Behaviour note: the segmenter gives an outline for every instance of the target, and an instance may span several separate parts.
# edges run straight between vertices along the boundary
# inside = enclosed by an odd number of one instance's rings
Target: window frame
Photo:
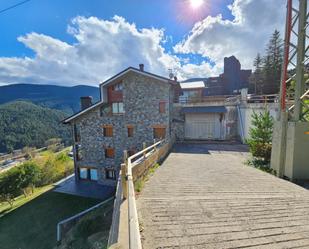
[[[134,137],[134,126],[132,125],[127,125],[127,137]]]
[[[105,169],[105,175],[106,179],[112,180],[116,180],[116,173],[115,169]],[[109,177],[109,173],[111,172],[112,173],[112,177]]]
[[[124,106],[123,102],[114,102],[110,105],[112,105],[112,114],[123,114],[125,113],[124,108]],[[114,108],[115,105],[115,110]]]
[[[108,159],[114,159],[115,157],[115,148],[111,147],[106,147],[104,153],[105,151],[105,158]]]
[[[168,102],[164,101],[160,101],[159,104],[159,113],[163,114],[166,113],[166,103]]]
[[[106,137],[113,137],[113,125],[104,125],[102,126],[103,130],[103,136]]]
[[[161,126],[153,126],[153,138],[156,139],[165,139],[166,137],[166,126],[165,126],[159,125]],[[163,136],[159,136],[158,135],[158,130],[160,131],[161,129],[161,131],[164,130],[164,134]],[[160,133],[159,131],[159,135],[160,135]]]

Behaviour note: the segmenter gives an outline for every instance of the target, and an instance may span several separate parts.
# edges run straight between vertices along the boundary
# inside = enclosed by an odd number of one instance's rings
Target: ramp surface
[[[245,165],[248,154],[242,145],[194,144],[177,144],[173,151],[146,184],[137,202],[140,223],[142,230],[143,249],[158,248],[199,248],[203,249],[252,248],[309,248],[309,192],[301,187]]]

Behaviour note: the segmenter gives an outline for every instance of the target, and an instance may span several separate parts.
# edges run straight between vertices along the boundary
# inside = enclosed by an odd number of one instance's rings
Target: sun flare
[[[190,0],[190,4],[193,9],[196,9],[202,6],[204,2],[204,0]]]

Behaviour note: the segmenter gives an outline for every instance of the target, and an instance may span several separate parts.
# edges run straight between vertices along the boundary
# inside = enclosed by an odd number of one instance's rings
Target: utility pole
[[[309,55],[309,47],[306,43],[306,37],[309,37],[308,31],[309,21],[309,15],[307,12],[307,0],[287,0],[287,10],[286,21],[284,55],[282,70],[280,90],[280,102],[278,119],[274,122],[274,127],[272,147],[271,166],[277,173],[277,177],[287,177],[291,180],[296,180],[309,179],[309,165],[307,165],[309,160],[309,153],[305,153],[309,145],[309,135],[305,135],[309,132],[309,123],[305,116],[309,109],[304,100],[309,98],[309,91],[305,88],[304,71],[305,64],[308,63]],[[295,69],[295,75],[289,75],[288,70]],[[291,87],[291,81],[295,81],[295,89]],[[288,84],[290,92],[288,92]]]

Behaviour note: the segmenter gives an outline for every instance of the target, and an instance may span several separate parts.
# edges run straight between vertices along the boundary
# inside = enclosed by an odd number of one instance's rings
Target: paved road
[[[248,155],[243,147],[239,145],[187,145],[177,145],[174,150],[146,184],[137,202],[140,222],[143,229],[142,236],[144,249],[157,248],[199,248],[203,249],[252,248],[281,248],[309,248],[309,191],[291,183],[274,177],[268,174],[242,164]]]

